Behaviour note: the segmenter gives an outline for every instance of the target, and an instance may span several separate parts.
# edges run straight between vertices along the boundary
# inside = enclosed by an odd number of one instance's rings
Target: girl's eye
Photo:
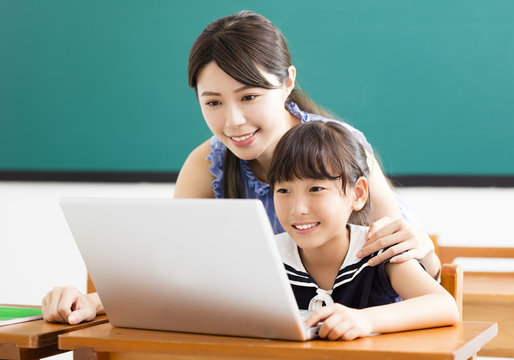
[[[323,190],[323,188],[319,186],[315,186],[311,187],[310,191],[313,192],[318,192]]]
[[[256,98],[258,96],[256,95],[247,95],[243,97],[242,100],[243,101],[250,101]]]
[[[276,192],[281,194],[285,194],[289,192],[287,189],[281,188],[279,189],[277,189]]]
[[[209,106],[216,106],[220,104],[220,102],[215,100],[213,101],[206,102],[206,105]]]

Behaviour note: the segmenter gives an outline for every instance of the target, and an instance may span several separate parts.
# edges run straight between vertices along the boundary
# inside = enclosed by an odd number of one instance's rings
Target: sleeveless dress
[[[264,183],[256,178],[251,169],[249,161],[240,159],[241,176],[245,198],[261,200],[266,210],[269,219],[275,234],[284,232],[283,228],[276,217],[273,200],[273,195],[270,190],[269,184]],[[210,138],[211,151],[206,160],[211,161],[210,172],[215,178],[211,185],[216,198],[223,198],[223,169],[226,147],[215,135]],[[373,154],[372,147],[367,141],[362,132],[345,123],[333,119],[329,119],[322,116],[305,112],[300,109],[295,103],[291,102],[287,106],[290,113],[297,118],[304,122],[316,120],[327,121],[335,121],[340,123],[353,133],[356,138],[360,141],[367,151]],[[408,221],[412,222],[411,217],[407,213],[399,197],[395,194],[403,215]]]

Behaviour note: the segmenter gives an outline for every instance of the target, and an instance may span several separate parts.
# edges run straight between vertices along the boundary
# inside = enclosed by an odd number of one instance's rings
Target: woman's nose
[[[225,126],[228,128],[234,128],[242,125],[245,124],[246,120],[242,111],[235,106],[231,106],[228,110],[226,114]]]

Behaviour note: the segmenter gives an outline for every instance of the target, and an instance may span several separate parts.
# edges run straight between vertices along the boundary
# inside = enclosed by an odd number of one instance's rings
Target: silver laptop
[[[273,232],[262,203],[258,200],[238,199],[136,199],[62,198],[60,204],[110,321],[114,326],[160,330],[306,341],[316,336],[318,328],[305,328],[283,265],[276,247]]]

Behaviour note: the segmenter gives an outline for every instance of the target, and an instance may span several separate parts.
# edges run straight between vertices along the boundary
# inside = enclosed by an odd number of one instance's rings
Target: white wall
[[[135,197],[170,198],[173,192],[174,184],[115,184],[0,182],[0,303],[39,304],[42,298],[53,286],[71,284],[85,292],[86,286],[86,269],[59,207],[58,202],[61,196]],[[514,246],[514,233],[509,229],[514,219],[514,189],[473,188],[400,188],[398,192],[417,217],[422,228],[431,233],[439,234],[441,244],[448,245],[497,246]],[[514,270],[514,263],[510,261],[478,263],[474,261],[466,263],[467,267],[494,267],[499,270]],[[63,354],[58,358],[71,359],[71,354]]]
[[[399,195],[417,217],[421,228],[432,234],[438,234],[440,245],[463,246],[514,247],[514,233],[509,228],[514,222],[514,188],[398,188]],[[456,261],[463,264],[465,270],[488,271],[514,271],[514,259],[490,259],[460,259]]]
[[[0,303],[39,304],[42,298],[53,286],[71,284],[85,291],[87,274],[84,264],[65,221],[58,203],[60,197],[71,196],[115,197],[172,197],[174,184],[96,184],[74,183],[34,183],[0,182]]]

